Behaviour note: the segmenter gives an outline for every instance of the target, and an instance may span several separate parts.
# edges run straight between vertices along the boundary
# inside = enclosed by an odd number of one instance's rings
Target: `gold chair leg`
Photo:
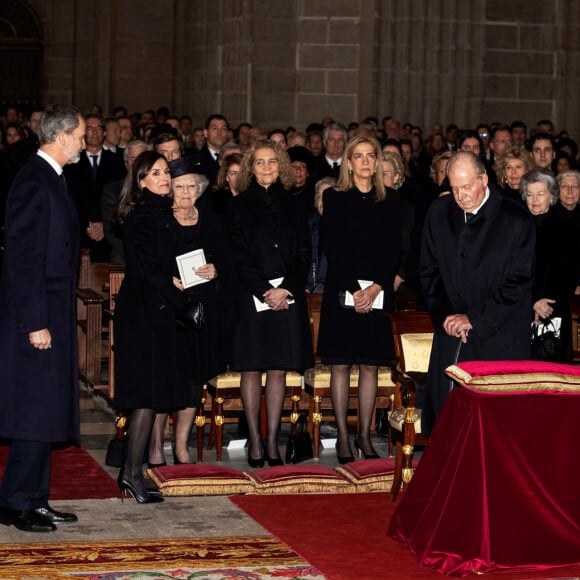
[[[314,450],[314,458],[319,460],[320,442],[320,430],[322,417],[321,408],[321,396],[314,396],[314,411],[312,417],[313,428]]]

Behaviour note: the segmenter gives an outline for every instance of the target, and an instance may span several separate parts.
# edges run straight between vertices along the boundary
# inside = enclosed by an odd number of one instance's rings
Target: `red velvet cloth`
[[[543,361],[521,360],[504,360],[500,361],[466,361],[455,364],[473,377],[495,375],[501,375],[541,373],[560,375],[565,375],[580,376],[580,367],[573,365]]]
[[[456,576],[505,570],[529,571],[580,563],[580,466],[575,445],[580,439],[580,395],[559,393],[485,394],[458,388],[453,390],[436,424],[422,459],[391,520],[388,534],[402,543],[415,555],[421,567]]]

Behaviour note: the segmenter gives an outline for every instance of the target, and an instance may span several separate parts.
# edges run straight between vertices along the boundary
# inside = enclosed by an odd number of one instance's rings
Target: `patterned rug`
[[[238,578],[252,580],[265,580],[273,578],[323,580],[324,576],[285,545],[270,537],[259,536],[255,537],[243,537],[147,540],[134,541],[82,542],[30,544],[0,544],[0,578],[83,578],[104,580],[168,579],[202,578],[213,580],[222,580]]]

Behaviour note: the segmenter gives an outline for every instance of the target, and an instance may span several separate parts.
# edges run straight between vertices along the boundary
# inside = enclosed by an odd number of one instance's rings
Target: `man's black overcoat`
[[[46,161],[34,154],[17,175],[8,194],[7,206],[4,268],[0,289],[0,437],[37,441],[63,441],[79,438],[79,407],[78,402],[79,382],[77,360],[75,298],[80,248],[78,219],[74,203],[63,181]],[[29,333],[46,328],[51,332],[52,349],[37,350],[29,343]]]
[[[458,360],[509,360],[528,359],[530,352],[530,332],[531,290],[534,270],[535,230],[533,222],[525,208],[509,199],[490,186],[490,197],[470,223],[465,223],[465,215],[450,195],[436,199],[431,206],[425,222],[420,263],[420,276],[426,304],[436,329],[425,390],[425,402],[423,414],[423,432],[428,434],[449,393],[449,380],[443,371],[453,363],[460,339],[448,336],[441,326],[447,316],[458,313],[467,315],[473,327],[469,334],[467,344],[462,344]]]

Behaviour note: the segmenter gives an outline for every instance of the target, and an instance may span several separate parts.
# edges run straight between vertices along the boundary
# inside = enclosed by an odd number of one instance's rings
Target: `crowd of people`
[[[418,309],[429,310],[435,326],[435,339],[426,391],[425,432],[429,432],[449,392],[443,369],[456,360],[530,358],[530,327],[556,318],[561,345],[555,361],[572,361],[571,300],[580,290],[580,173],[577,168],[578,147],[572,138],[545,119],[530,130],[521,120],[460,130],[456,125],[434,125],[426,136],[421,128],[388,117],[344,124],[326,116],[301,132],[292,127],[264,130],[245,122],[232,129],[225,115],[214,114],[198,127],[189,115],[173,116],[166,107],[132,114],[120,106],[106,116],[94,106],[73,129],[84,132],[81,150],[62,156],[62,174],[76,209],[77,235],[93,260],[125,265],[125,277],[117,298],[115,321],[117,408],[131,414],[126,460],[119,476],[119,487],[141,503],[160,502],[163,497],[146,487],[141,465],[145,456],[151,468],[164,465],[163,436],[168,413],[177,411],[172,462],[192,463],[187,443],[204,382],[228,368],[241,372],[241,393],[248,430],[248,462],[251,467],[282,464],[277,439],[288,371],[302,371],[314,364],[306,300],[308,293],[323,293],[318,352],[331,370],[331,392],[338,433],[336,450],[339,463],[354,460],[347,426],[350,368],[359,365],[359,423],[354,445],[360,457],[377,458],[370,431],[376,396],[378,368],[394,359],[392,337],[384,312],[394,310],[397,292],[411,295]],[[2,214],[7,216],[7,235],[17,213],[12,188],[19,171],[49,137],[38,134],[44,111],[33,111],[24,120],[16,109],[7,109],[2,130],[1,172]],[[264,386],[267,412],[266,441],[260,439],[259,408]],[[10,268],[15,268],[14,237],[7,240],[8,265],[2,284],[10,286]]]

